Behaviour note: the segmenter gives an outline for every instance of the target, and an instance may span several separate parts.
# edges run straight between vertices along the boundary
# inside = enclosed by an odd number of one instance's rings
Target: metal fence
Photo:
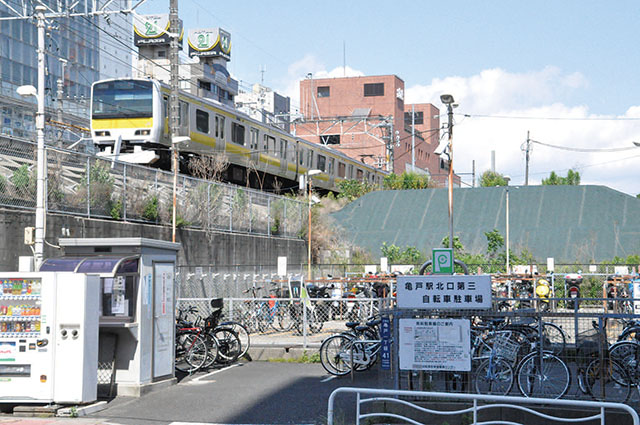
[[[79,215],[83,216],[169,225],[172,221],[173,197],[173,174],[157,169],[102,159],[98,157],[46,146],[47,176],[47,212]],[[177,226],[214,231],[240,232],[299,239],[305,228],[307,204],[298,200],[231,185],[198,179],[180,175],[177,186]],[[0,137],[0,206],[35,210],[36,198],[36,144],[14,138]]]

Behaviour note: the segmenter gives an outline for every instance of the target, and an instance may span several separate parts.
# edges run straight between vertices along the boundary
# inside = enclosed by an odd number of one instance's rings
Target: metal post
[[[175,141],[179,134],[179,35],[178,0],[170,0],[169,21],[170,19],[170,80],[171,84],[170,103],[170,114],[169,121],[172,143],[171,145],[173,153],[173,157],[172,166],[174,174],[173,189],[172,229],[172,242],[176,242],[176,211],[177,207],[176,203],[177,175],[179,166],[177,146]]]
[[[36,129],[37,127],[37,172],[35,232],[35,245],[34,256],[35,270],[38,270],[44,258],[45,222],[45,206],[46,202],[45,183],[47,168],[45,160],[44,142],[45,104],[45,22],[44,11],[47,9],[43,6],[36,6],[35,11],[36,11],[38,38],[38,77],[37,100]]]
[[[510,188],[506,187],[506,274],[510,274],[510,259],[509,238],[509,189]],[[511,288],[509,285],[509,291],[511,293]],[[511,295],[509,292],[509,297],[511,297]]]
[[[65,67],[68,61],[64,59],[59,59],[61,66],[61,73],[60,77],[57,81],[57,119],[59,123],[63,123],[63,106],[62,102],[63,96],[64,83]],[[63,132],[62,127],[58,132],[58,146],[62,148],[62,142]]]
[[[91,168],[90,157],[87,157],[86,170],[86,174],[87,196],[87,217],[89,217],[90,219],[91,213],[91,207],[90,203],[91,195],[91,177],[90,179],[91,172]]]
[[[411,156],[412,172],[415,172],[415,105],[412,105],[412,147]]]
[[[528,186],[529,166],[529,161],[530,155],[529,157],[530,149],[530,143],[529,130],[527,133],[526,147],[525,152],[525,164],[526,162],[525,171],[525,186]]]
[[[127,167],[125,162],[123,165],[123,220],[127,221],[127,207],[126,209],[127,201]]]
[[[307,177],[308,197],[308,264],[307,262],[308,268],[308,279],[310,282],[312,278],[311,267],[311,185],[312,183],[309,177]]]
[[[449,226],[449,248],[453,249],[453,178],[453,170],[452,166],[453,162],[453,152],[452,148],[453,132],[453,108],[451,104],[448,104],[448,128],[449,142],[448,146],[449,160],[449,173],[448,184]]]

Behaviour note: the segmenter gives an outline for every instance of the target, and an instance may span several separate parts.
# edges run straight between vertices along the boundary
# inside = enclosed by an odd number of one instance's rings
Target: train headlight
[[[96,131],[95,134],[98,137],[103,137],[110,136],[110,132],[108,131]]]
[[[140,136],[146,136],[150,135],[150,130],[148,129],[144,129],[146,130],[137,130],[135,131],[135,135]]]

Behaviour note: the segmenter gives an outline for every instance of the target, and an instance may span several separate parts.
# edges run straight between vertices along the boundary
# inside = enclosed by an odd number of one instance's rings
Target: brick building
[[[416,172],[428,172],[441,186],[446,183],[448,167],[434,152],[439,145],[440,131],[439,109],[431,104],[404,104],[405,89],[403,80],[394,75],[377,76],[314,79],[310,76],[300,82],[300,111],[304,118],[294,123],[296,135],[316,143],[323,143],[365,163],[400,174],[412,170],[412,149]],[[412,138],[412,107],[415,114],[415,132]],[[457,175],[453,183],[460,184]]]

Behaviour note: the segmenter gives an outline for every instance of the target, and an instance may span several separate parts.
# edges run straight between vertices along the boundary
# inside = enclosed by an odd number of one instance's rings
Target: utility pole
[[[63,106],[62,102],[63,96],[64,84],[65,68],[68,61],[64,59],[60,59],[61,69],[61,74],[57,81],[57,119],[58,123],[63,123]],[[63,129],[58,130],[58,146],[62,148],[62,143]]]
[[[37,132],[37,172],[35,234],[35,253],[34,258],[35,270],[38,270],[44,259],[45,221],[46,201],[45,182],[47,174],[47,170],[45,158],[44,139],[45,109],[45,13],[46,7],[39,5],[35,7],[37,23],[38,47],[37,55],[38,59],[38,73],[37,102],[36,126]]]
[[[176,213],[177,205],[176,201],[177,183],[177,175],[179,171],[179,161],[177,144],[176,142],[179,135],[179,100],[178,96],[179,90],[179,50],[178,45],[180,33],[178,13],[178,0],[170,0],[169,21],[170,19],[170,33],[172,34],[170,38],[170,80],[171,84],[170,103],[170,116],[169,118],[172,143],[172,169],[174,174],[173,189],[172,233],[172,242],[176,242]]]
[[[412,151],[411,156],[412,172],[415,172],[415,105],[412,105]]]
[[[453,172],[453,151],[452,147],[453,135],[453,108],[457,106],[456,103],[454,107],[454,99],[452,95],[447,94],[443,94],[440,98],[443,104],[447,105],[448,115],[448,153],[449,157],[448,198],[449,228],[449,248],[453,250]]]
[[[476,188],[475,187],[476,182],[475,165],[475,160],[472,160],[472,187]]]
[[[528,130],[527,135],[526,145],[525,152],[525,186],[528,186],[529,166],[530,150],[530,135]]]

